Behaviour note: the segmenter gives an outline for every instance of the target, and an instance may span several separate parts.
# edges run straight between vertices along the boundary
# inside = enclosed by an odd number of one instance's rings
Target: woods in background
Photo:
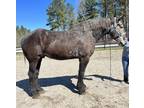
[[[20,47],[20,42],[22,38],[23,37],[27,34],[31,32],[30,30],[22,26],[16,26],[16,47]]]
[[[128,18],[129,0],[79,0],[79,6],[77,14],[74,14],[74,8],[71,4],[67,3],[66,4],[66,0],[52,0],[51,4],[48,7],[47,12],[48,20],[47,18],[48,23],[47,23],[49,30],[60,31],[61,29],[61,31],[69,29],[72,24],[86,20],[91,19],[98,17],[112,17],[121,16],[123,17],[123,21],[126,31],[128,27]]]

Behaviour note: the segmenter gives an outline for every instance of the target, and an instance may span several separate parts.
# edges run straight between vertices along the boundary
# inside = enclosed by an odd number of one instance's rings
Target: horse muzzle
[[[119,45],[123,47],[126,43],[122,38],[119,38],[115,40],[117,41]]]

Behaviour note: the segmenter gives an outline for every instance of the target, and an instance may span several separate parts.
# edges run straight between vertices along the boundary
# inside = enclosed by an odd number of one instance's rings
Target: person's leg
[[[123,57],[122,60],[123,67],[124,77],[124,81],[127,82],[128,82],[129,78],[128,80],[128,69],[129,63],[128,59]]]

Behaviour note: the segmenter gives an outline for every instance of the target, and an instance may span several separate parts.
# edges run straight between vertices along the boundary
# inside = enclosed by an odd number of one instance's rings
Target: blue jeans
[[[128,72],[129,62],[129,58],[127,57],[122,57],[122,62],[124,75],[125,76],[123,77],[128,79]]]

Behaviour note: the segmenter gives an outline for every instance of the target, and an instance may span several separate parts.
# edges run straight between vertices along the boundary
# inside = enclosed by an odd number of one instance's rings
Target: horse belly
[[[72,43],[66,44],[68,43],[64,42],[59,44],[58,43],[54,44],[50,44],[46,51],[45,55],[48,57],[55,59],[62,60],[76,58],[78,57],[78,48],[70,45]]]

